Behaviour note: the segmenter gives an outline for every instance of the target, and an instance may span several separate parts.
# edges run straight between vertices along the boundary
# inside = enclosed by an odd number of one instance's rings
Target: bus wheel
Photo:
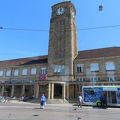
[[[97,102],[96,106],[97,104],[97,107],[101,107],[101,102]]]

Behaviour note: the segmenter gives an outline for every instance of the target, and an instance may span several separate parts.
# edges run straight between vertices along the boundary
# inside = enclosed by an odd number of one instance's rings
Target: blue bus
[[[84,86],[82,87],[83,103],[86,105],[100,105],[98,104],[102,101],[100,101],[100,97],[104,94],[106,95],[107,106],[120,106],[120,86]]]

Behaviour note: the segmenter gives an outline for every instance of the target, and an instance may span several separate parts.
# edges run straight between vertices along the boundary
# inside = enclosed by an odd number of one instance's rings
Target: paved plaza
[[[46,105],[45,109],[41,109],[39,108],[39,104],[23,103],[0,103],[0,120],[120,120],[120,108],[115,108],[101,109],[85,106],[84,106],[81,108],[76,108],[78,107],[71,105],[73,104],[61,104],[63,105],[55,104],[54,105],[52,104]]]

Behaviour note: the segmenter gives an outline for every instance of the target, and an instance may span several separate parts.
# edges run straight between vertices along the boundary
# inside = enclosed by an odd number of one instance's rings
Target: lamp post
[[[0,29],[3,29],[2,25],[1,27],[0,25]]]

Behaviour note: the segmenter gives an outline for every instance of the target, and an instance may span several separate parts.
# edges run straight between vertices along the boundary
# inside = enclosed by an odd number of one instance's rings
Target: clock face
[[[65,8],[63,7],[59,7],[57,10],[57,15],[61,15],[65,12]]]

